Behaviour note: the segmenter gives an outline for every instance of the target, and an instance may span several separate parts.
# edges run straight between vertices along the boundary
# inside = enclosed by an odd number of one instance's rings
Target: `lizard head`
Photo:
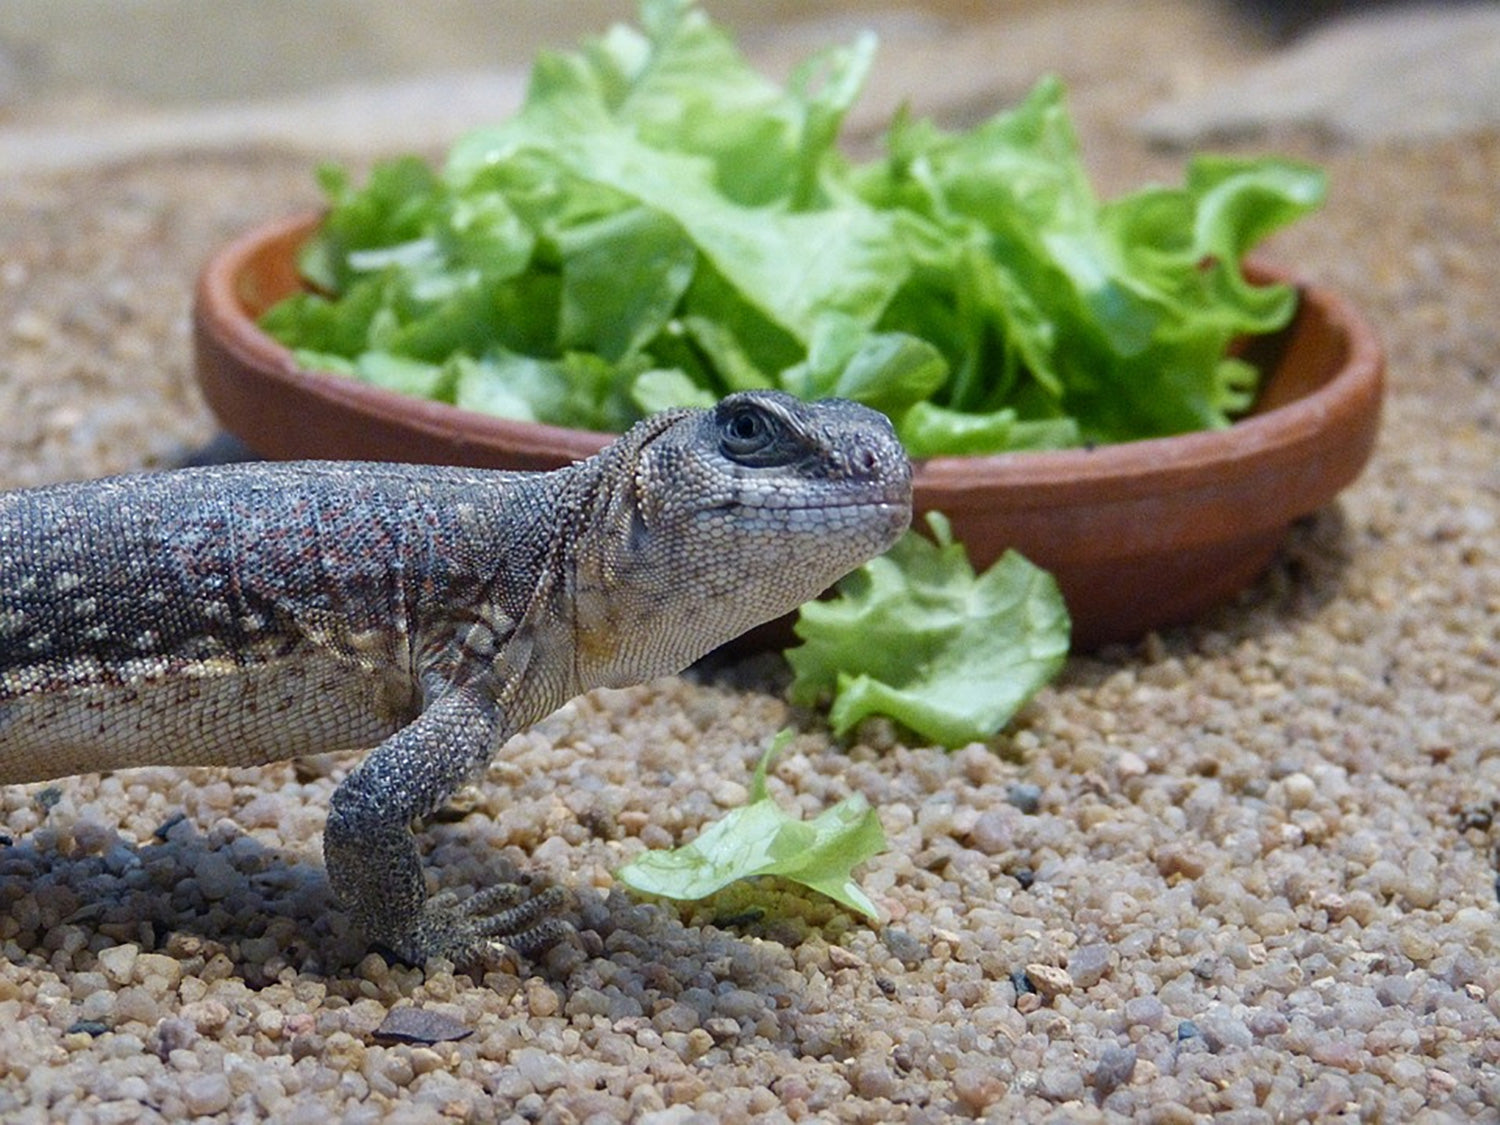
[[[600,634],[592,624],[577,635],[580,674],[591,684],[636,682],[644,676],[678,671],[708,651],[818,595],[844,574],[888,548],[910,523],[911,465],[886,416],[845,399],[806,403],[781,392],[751,391],[729,396],[710,409],[670,412],[644,420],[600,457],[614,464],[599,480],[615,483],[601,490],[598,526],[605,530],[596,553],[579,550],[577,595],[580,621],[600,622]]]

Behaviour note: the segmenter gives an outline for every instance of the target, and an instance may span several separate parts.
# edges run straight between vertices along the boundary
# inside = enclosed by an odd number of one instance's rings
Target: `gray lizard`
[[[438,954],[468,961],[501,942],[523,951],[544,947],[566,928],[553,917],[557,892],[520,902],[515,887],[494,886],[465,899],[427,895],[410,822],[437,809],[511,737],[591,687],[629,685],[678,670],[749,628],[787,612],[893,542],[910,520],[911,466],[885,417],[845,400],[806,404],[776,392],[741,392],[706,410],[667,411],[644,420],[595,457],[550,473],[531,474],[425,466],[319,462],[235,465],[112,478],[0,495],[0,784],[146,765],[248,766],[328,751],[375,747],[334,792],[323,839],[330,885],[367,936],[410,962]]]

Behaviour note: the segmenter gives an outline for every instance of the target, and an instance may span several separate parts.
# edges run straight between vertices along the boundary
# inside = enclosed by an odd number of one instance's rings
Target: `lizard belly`
[[[312,658],[304,651],[297,659],[218,667],[208,664],[178,669],[171,676],[138,678],[51,691],[43,690],[0,701],[0,785],[149,765],[184,766],[252,766],[316,753],[370,747],[403,726],[415,713],[410,694],[394,687],[389,679],[325,656]]]

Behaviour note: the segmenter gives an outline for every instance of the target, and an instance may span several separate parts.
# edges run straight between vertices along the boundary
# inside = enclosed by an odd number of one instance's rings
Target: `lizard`
[[[567,932],[558,888],[530,897],[511,884],[429,896],[411,823],[441,807],[461,785],[477,778],[505,742],[583,692],[673,674],[748,629],[787,613],[890,545],[911,521],[911,464],[885,415],[843,399],[806,403],[777,391],[742,391],[705,408],[667,410],[643,419],[596,455],[548,473],[338,461],[256,462],[141,473],[0,493],[0,785],[151,765],[250,766],[332,751],[367,750],[333,792],[322,838],[326,873],[336,898],[370,942],[415,965],[437,955],[465,963],[507,946],[524,954],[548,947]]]

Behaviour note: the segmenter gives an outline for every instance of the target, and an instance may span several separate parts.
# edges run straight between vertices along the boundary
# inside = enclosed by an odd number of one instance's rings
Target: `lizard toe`
[[[493,935],[498,936],[522,931],[540,919],[560,912],[568,902],[567,892],[560,886],[552,886],[513,905],[504,905],[500,902],[486,902],[482,914],[476,910],[467,911]]]
[[[500,911],[516,907],[534,897],[530,889],[518,883],[503,883],[484,888],[466,897],[461,896],[454,892],[446,892],[434,898],[434,903],[445,896],[451,896],[451,902],[444,904],[455,908],[466,916],[478,919],[486,918]]]
[[[501,884],[465,897],[450,891],[435,895],[425,906],[409,947],[413,955],[405,959],[417,964],[433,956],[446,956],[458,965],[484,959],[503,949],[531,959],[574,934],[574,928],[566,919],[554,916],[565,908],[570,898],[564,888],[555,886],[526,898],[529,889],[515,884]]]
[[[491,948],[515,953],[533,961],[554,947],[572,938],[576,932],[572,924],[564,918],[549,918],[520,932],[498,935],[490,939]]]

